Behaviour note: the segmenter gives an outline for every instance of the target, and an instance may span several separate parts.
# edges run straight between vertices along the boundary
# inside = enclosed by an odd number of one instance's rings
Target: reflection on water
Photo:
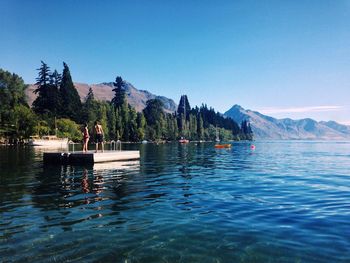
[[[88,193],[90,192],[89,185],[88,176],[88,172],[86,168],[84,168],[81,184],[82,188],[82,190],[84,193]]]
[[[36,177],[38,184],[33,189],[33,201],[36,206],[42,209],[53,209],[57,207],[70,207],[79,206],[83,203],[85,204],[103,200],[104,198],[103,192],[110,189],[118,187],[123,183],[126,170],[135,172],[139,171],[140,165],[139,161],[130,161],[132,162],[101,163],[88,166],[58,165],[43,165],[42,170],[37,173]]]
[[[123,161],[113,162],[97,163],[93,164],[93,170],[97,171],[98,170],[112,170],[110,171],[117,170],[124,170],[128,169],[129,170],[133,169],[136,170],[140,169],[140,161],[136,160],[138,161]]]
[[[232,149],[216,149],[210,144],[127,145],[131,149],[141,148],[141,161],[93,164],[89,166],[60,165],[52,166],[42,164],[42,152],[26,148],[0,148],[0,214],[0,254],[3,261],[24,262],[70,261],[83,262],[350,262],[350,175],[350,144],[333,142],[256,142],[256,149],[252,151],[249,143],[239,142],[234,144]]]

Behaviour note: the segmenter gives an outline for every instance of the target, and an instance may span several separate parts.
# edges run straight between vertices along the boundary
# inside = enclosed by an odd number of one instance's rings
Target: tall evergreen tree
[[[112,104],[108,104],[107,113],[107,118],[108,122],[107,124],[109,132],[109,136],[110,140],[115,140],[117,139],[116,128],[116,113],[113,105]]]
[[[64,69],[63,70],[62,79],[60,87],[60,93],[62,108],[62,112],[64,117],[66,117],[70,118],[78,123],[81,123],[81,110],[82,106],[79,95],[73,83],[69,68],[67,64],[63,62]]]
[[[129,107],[126,99],[124,99],[123,103],[120,108],[120,113],[119,117],[121,118],[122,128],[121,136],[123,141],[129,141],[129,127],[130,129],[129,122],[130,121],[129,114]]]
[[[204,138],[204,134],[203,119],[201,115],[199,113],[197,116],[198,119],[197,124],[197,132],[198,138],[199,140],[203,140]]]
[[[147,101],[145,109],[143,111],[145,117],[148,125],[147,130],[148,135],[150,139],[155,140],[161,139],[162,135],[163,135],[164,121],[163,102],[158,99],[152,99]]]
[[[93,91],[91,87],[90,87],[84,103],[83,106],[82,118],[82,122],[87,123],[90,125],[88,126],[93,126],[93,123],[96,121],[97,117],[97,101],[95,100]]]
[[[197,128],[197,119],[195,115],[191,114],[190,113],[189,120],[190,118],[189,123],[189,128],[188,128],[190,136],[193,139],[198,139]]]
[[[129,105],[129,119],[128,124],[129,140],[133,141],[137,141],[138,139],[137,121],[137,113],[135,109]]]
[[[57,70],[53,70],[55,71],[53,73],[49,75],[49,79],[50,85],[52,85],[56,87],[58,89],[59,89],[62,79],[62,75],[57,72]]]
[[[243,120],[241,124],[241,130],[240,139],[247,140],[252,140],[253,138],[253,134],[250,124],[247,120]]]
[[[187,96],[188,95],[182,95],[180,99],[180,100],[177,112],[178,120],[178,126],[182,136],[188,136],[189,131],[189,127],[187,124],[188,121],[189,123],[189,117],[191,109]]]
[[[33,109],[36,113],[41,114],[48,113],[51,105],[50,104],[50,98],[49,100],[50,92],[49,93],[50,85],[50,69],[47,64],[42,61],[41,62],[41,67],[37,70],[39,71],[38,76],[36,79],[37,82],[35,84],[37,87],[34,92],[34,93],[38,95],[36,99],[34,100],[33,105]]]
[[[55,116],[60,117],[61,105],[59,90],[59,87],[61,83],[62,78],[60,74],[55,69],[53,73],[49,75],[49,80],[48,99],[48,108],[51,113]]]
[[[176,140],[178,136],[178,132],[176,116],[173,114],[168,114],[170,113],[166,114],[165,119],[166,126],[165,131],[165,136],[166,140]]]
[[[90,104],[95,101],[95,99],[93,91],[91,87],[89,87],[89,91],[86,97],[85,102],[85,103]]]
[[[118,76],[113,84],[115,88],[112,90],[115,92],[115,96],[113,98],[111,102],[115,109],[116,123],[116,129],[115,127],[116,135],[117,139],[120,139],[128,141],[129,139],[130,132],[129,131],[131,127],[129,124],[129,109],[125,94],[124,86],[125,84],[123,80],[120,76]]]
[[[152,99],[147,101],[145,109],[143,111],[145,117],[148,125],[156,125],[157,121],[162,117],[164,113],[163,110],[163,102],[158,99]]]
[[[113,90],[115,93],[115,95],[112,100],[112,104],[117,108],[120,108],[123,104],[126,99],[124,87],[125,84],[123,80],[119,75],[117,78],[116,76],[116,80],[113,84],[115,88]]]
[[[119,108],[115,109],[116,122],[116,130],[115,128],[116,135],[116,139],[119,140],[122,138],[122,135],[124,131],[123,126],[121,114],[119,109],[117,109]]]
[[[244,119],[241,123],[241,132],[244,134],[246,134],[248,131],[247,121],[245,120]]]
[[[191,108],[188,100],[187,95],[182,95],[180,99],[178,108],[177,112],[179,115],[184,114],[186,118],[186,120],[189,120],[189,115],[191,111]]]
[[[140,113],[137,113],[137,117],[136,122],[137,120],[137,126],[138,140],[143,140],[145,136],[146,120],[143,113],[142,112],[138,112]]]

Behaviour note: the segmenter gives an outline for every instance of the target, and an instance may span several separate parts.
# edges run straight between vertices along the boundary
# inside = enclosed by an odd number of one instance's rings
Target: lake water
[[[141,162],[105,164],[90,166],[47,166],[42,164],[42,153],[31,148],[0,148],[0,261],[7,262],[215,262],[350,262],[350,142],[316,142],[294,141],[254,142],[256,149],[251,151],[249,142],[236,142],[231,149],[215,149],[211,143],[180,145],[176,144],[154,145],[126,145],[125,149],[141,149]]]

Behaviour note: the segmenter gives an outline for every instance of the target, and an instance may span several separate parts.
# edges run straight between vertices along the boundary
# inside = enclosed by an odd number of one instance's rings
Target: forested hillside
[[[28,86],[24,84],[23,79],[16,74],[0,69],[0,137],[2,141],[7,140],[15,142],[28,138],[33,135],[44,135],[55,134],[60,137],[67,137],[75,142],[82,139],[81,126],[86,123],[93,134],[93,123],[98,120],[103,126],[106,140],[118,140],[136,142],[144,140],[157,141],[172,141],[182,137],[192,140],[215,140],[218,135],[221,140],[232,140],[251,139],[253,135],[246,124],[241,127],[231,119],[224,117],[213,109],[204,104],[200,107],[191,108],[189,101],[186,95],[181,96],[178,108],[173,112],[164,109],[164,101],[159,97],[148,100],[145,107],[142,111],[138,111],[128,103],[126,92],[128,84],[119,75],[113,83],[113,96],[111,100],[97,100],[91,87],[86,96],[82,101],[73,82],[70,70],[67,64],[63,62],[63,70],[61,75],[57,70],[52,70],[46,63],[41,62],[35,85],[35,99],[30,107],[26,101],[25,90]]]

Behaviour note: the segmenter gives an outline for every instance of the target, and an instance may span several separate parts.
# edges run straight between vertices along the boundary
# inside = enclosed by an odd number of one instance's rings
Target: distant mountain
[[[145,90],[139,90],[135,88],[131,83],[126,82],[125,89],[127,96],[128,103],[132,106],[138,111],[142,111],[146,106],[146,102],[150,99],[159,99],[163,102],[164,106],[164,110],[167,112],[174,112],[177,108],[177,106],[173,100],[162,96],[158,96],[151,93]],[[90,87],[92,88],[95,98],[95,99],[103,101],[111,101],[114,96],[114,92],[112,90],[114,87],[112,82],[107,83],[95,84],[90,85],[83,83],[74,83],[82,101],[84,101],[88,93]],[[37,95],[32,92],[36,89],[35,85],[29,85],[26,92],[27,97],[30,106],[37,96]]]
[[[342,133],[346,134],[350,134],[350,126],[340,124],[334,121],[330,121],[326,122],[325,121],[321,121],[320,123],[328,127],[336,130]]]
[[[255,139],[297,139],[330,140],[350,140],[350,126],[342,125],[333,121],[325,122],[324,121],[318,122],[309,118],[298,120],[293,120],[288,118],[282,119],[277,119],[267,116],[255,111],[247,110],[238,105],[234,105],[231,109],[224,113],[224,115],[231,118],[240,124],[243,120],[247,120],[250,122],[254,135]]]

